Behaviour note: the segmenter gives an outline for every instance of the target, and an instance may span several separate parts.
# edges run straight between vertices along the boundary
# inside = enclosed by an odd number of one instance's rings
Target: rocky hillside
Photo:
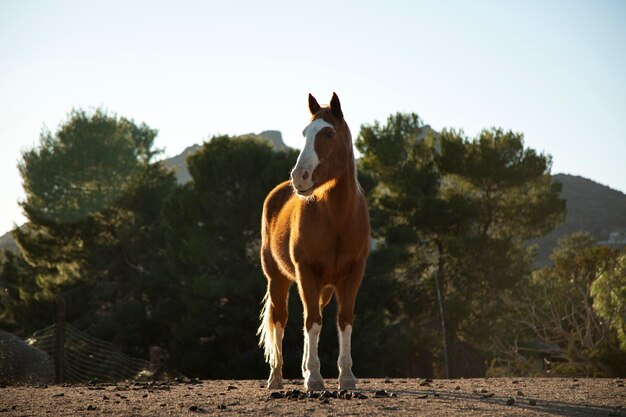
[[[1,236],[0,237],[0,250],[3,249],[17,250],[17,245],[14,240],[10,231]]]
[[[534,241],[539,247],[537,259],[537,266],[544,266],[549,263],[549,257],[558,240],[565,235],[581,231],[588,232],[598,240],[618,246],[626,246],[624,239],[626,230],[626,194],[583,177],[564,174],[554,174],[553,181],[563,184],[561,196],[566,200],[567,213],[565,222],[543,238]]]
[[[184,150],[181,154],[165,160],[163,161],[166,166],[174,170],[176,174],[177,181],[179,184],[183,184],[191,180],[191,178],[186,163],[187,158],[196,151],[200,149],[201,145],[192,145]],[[258,134],[247,134],[250,136],[255,136],[266,139],[272,143],[273,147],[279,150],[287,149],[288,148],[283,141],[281,131],[269,130],[268,131],[264,131]]]
[[[193,145],[188,147],[180,154],[171,158],[163,160],[165,166],[173,170],[174,170],[178,184],[183,184],[189,182],[191,178],[186,162],[187,158],[198,150],[200,149],[201,145]]]

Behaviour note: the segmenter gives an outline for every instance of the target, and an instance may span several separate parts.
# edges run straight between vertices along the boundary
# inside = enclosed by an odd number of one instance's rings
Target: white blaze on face
[[[312,174],[319,163],[319,159],[315,149],[315,139],[318,133],[323,129],[327,127],[334,128],[331,124],[320,118],[312,121],[304,130],[303,134],[305,138],[305,145],[298,158],[292,174],[292,180],[297,190],[307,190],[313,186]]]

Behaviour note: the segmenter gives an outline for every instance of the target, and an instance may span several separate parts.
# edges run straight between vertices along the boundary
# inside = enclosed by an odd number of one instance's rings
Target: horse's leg
[[[357,293],[364,273],[365,261],[364,260],[355,264],[343,281],[336,288],[338,307],[338,324],[339,346],[339,355],[338,360],[339,378],[339,390],[356,389],[356,379],[352,371],[351,344],[351,337],[354,318],[354,307]]]
[[[325,287],[327,288],[322,289],[320,296],[320,310],[322,310],[331,300],[334,293],[334,288],[330,287]],[[303,376],[307,370],[306,363],[307,355],[303,353],[303,358],[301,367]],[[308,338],[305,334],[304,343],[304,347],[303,352],[306,352],[308,349]]]
[[[304,310],[304,320],[305,324],[304,333],[304,347],[302,369],[303,367],[304,386],[307,391],[324,390],[324,382],[320,372],[320,363],[318,355],[318,344],[322,321],[320,301],[320,289],[313,271],[309,268],[305,267],[298,267],[298,287]]]
[[[324,307],[329,304],[330,300],[331,300],[334,293],[334,288],[332,287],[324,287],[322,291],[320,297],[320,308],[323,310]]]
[[[281,273],[268,250],[262,252],[262,266],[268,280],[267,298],[265,302],[261,327],[259,329],[259,333],[261,337],[260,344],[264,346],[266,360],[270,365],[271,368],[267,386],[268,389],[279,389],[283,388],[283,381],[282,370],[283,364],[282,343],[285,329],[288,317],[288,310],[287,306],[288,298],[288,293],[291,282],[286,276]]]

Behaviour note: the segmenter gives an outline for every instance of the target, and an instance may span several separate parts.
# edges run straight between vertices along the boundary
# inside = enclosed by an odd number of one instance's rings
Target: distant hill
[[[276,150],[283,150],[288,149],[288,146],[283,142],[282,135],[280,131],[272,130],[268,130],[260,133],[256,136],[268,139]]]
[[[191,180],[191,177],[188,170],[186,162],[187,158],[201,148],[201,145],[192,145],[184,150],[181,154],[168,159],[163,160],[165,166],[175,171],[176,179],[179,184],[183,184]],[[264,131],[258,134],[247,134],[250,136],[254,136],[268,140],[276,150],[283,150],[288,148],[283,141],[281,131],[269,130],[268,131]]]
[[[175,173],[178,184],[183,184],[189,182],[191,179],[191,177],[187,167],[186,161],[189,156],[199,150],[201,146],[199,145],[193,145],[186,148],[182,153],[171,158],[166,159],[162,161],[167,168],[172,169]]]
[[[12,236],[11,230],[0,237],[0,249],[4,249],[17,250],[18,248],[16,243]]]
[[[565,222],[543,238],[531,242],[539,245],[537,260],[537,266],[546,266],[549,262],[549,257],[559,238],[580,231],[586,231],[604,244],[609,244],[617,247],[626,245],[626,194],[583,177],[564,174],[556,174],[552,177],[554,182],[558,182],[563,185],[561,195],[566,201],[567,210]]]

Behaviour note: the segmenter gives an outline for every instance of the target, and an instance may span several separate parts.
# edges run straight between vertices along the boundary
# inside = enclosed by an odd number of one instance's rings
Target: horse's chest
[[[335,236],[331,239],[325,240],[319,244],[312,244],[302,249],[296,259],[296,263],[307,265],[311,267],[317,277],[323,281],[334,278],[338,275],[343,275],[344,273],[354,261],[354,254],[349,251],[347,246],[340,236]]]
[[[340,235],[331,235],[321,239],[321,236],[317,236],[317,241],[313,242],[306,248],[306,252],[308,253],[309,257],[313,259],[317,262],[336,263],[342,255],[346,253],[345,243]]]
[[[296,261],[307,262],[323,265],[326,270],[335,270],[342,269],[345,265],[350,263],[357,257],[360,250],[358,243],[359,239],[351,229],[347,228],[337,230],[324,224],[318,224],[305,232],[306,236],[298,242],[296,249],[294,253],[298,255]]]

